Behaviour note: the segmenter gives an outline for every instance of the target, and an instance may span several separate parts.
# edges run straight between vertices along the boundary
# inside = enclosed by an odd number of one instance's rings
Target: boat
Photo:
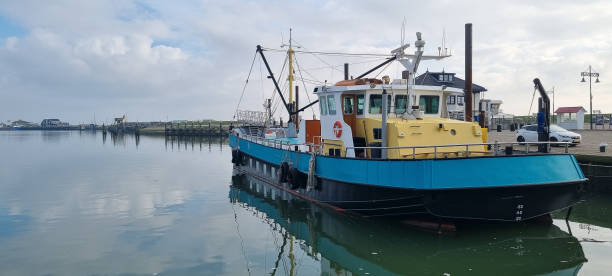
[[[587,181],[574,156],[567,151],[567,143],[549,141],[550,113],[549,101],[540,81],[536,78],[533,83],[541,94],[538,118],[539,142],[488,142],[487,128],[471,121],[471,106],[466,107],[466,122],[445,117],[443,112],[447,87],[415,85],[414,80],[420,61],[444,59],[449,55],[424,55],[425,42],[417,32],[414,54],[406,53],[409,43],[391,51],[391,56],[381,64],[350,80],[345,65],[345,79],[333,85],[326,84],[315,87],[313,93],[319,100],[300,108],[293,99],[293,72],[291,61],[294,54],[290,41],[287,53],[289,62],[289,91],[288,102],[284,97],[264,54],[265,48],[258,45],[256,53],[261,57],[290,118],[288,123],[276,123],[272,119],[269,101],[265,104],[266,112],[237,114],[239,125],[233,126],[228,136],[235,170],[266,182],[305,200],[342,212],[348,212],[367,217],[412,217],[425,220],[469,221],[473,220],[519,222],[535,219],[572,206],[580,201]],[[366,77],[373,71],[394,61],[400,62],[406,69],[403,79],[391,80],[387,75],[379,79]],[[320,119],[309,120],[300,118],[299,113],[319,103]],[[471,76],[466,77],[466,105],[471,94]],[[551,151],[551,145],[560,145],[561,151]]]
[[[405,226],[403,222],[387,221],[373,224],[371,220],[339,213],[304,201],[288,192],[248,175],[237,175],[232,178],[229,194],[230,202],[245,209],[264,224],[269,225],[270,236],[280,239],[278,248],[279,254],[272,252],[274,266],[271,270],[281,269],[279,259],[289,254],[309,256],[319,261],[321,266],[321,275],[451,275],[473,272],[486,275],[577,275],[586,260],[581,244],[576,237],[555,225],[539,224],[526,226],[518,224],[508,227],[504,225],[479,223],[457,235],[435,235]],[[286,263],[289,271],[299,274],[300,267],[289,259]],[[300,246],[294,249],[290,245],[293,237]],[[500,269],[500,263],[504,266],[513,269]]]

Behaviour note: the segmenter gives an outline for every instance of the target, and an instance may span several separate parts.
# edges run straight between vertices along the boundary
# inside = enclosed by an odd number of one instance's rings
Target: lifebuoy
[[[333,126],[333,131],[336,137],[339,138],[341,137],[342,133],[342,126],[341,122],[337,121],[336,121]]]

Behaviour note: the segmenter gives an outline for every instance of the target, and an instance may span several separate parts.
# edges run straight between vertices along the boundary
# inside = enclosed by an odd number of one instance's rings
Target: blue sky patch
[[[161,17],[160,12],[148,5],[139,1],[134,1],[132,9],[127,9],[122,11],[117,15],[117,19],[122,21],[127,22],[133,21],[139,19],[153,19]]]
[[[26,29],[4,16],[0,15],[0,38],[14,37],[12,36],[19,37],[24,35],[27,33]]]

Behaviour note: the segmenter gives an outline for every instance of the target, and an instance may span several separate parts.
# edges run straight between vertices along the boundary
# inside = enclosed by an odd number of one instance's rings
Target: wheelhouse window
[[[382,112],[382,95],[380,94],[372,94],[371,96],[370,94],[369,105],[369,113],[372,114],[381,114]],[[387,113],[391,112],[390,111],[391,103],[391,95],[388,95],[387,104]]]
[[[320,102],[319,100],[320,106],[320,111],[321,115],[327,115],[327,98],[325,96],[321,96],[323,97],[320,97]]]
[[[357,95],[357,115],[363,115],[364,113],[365,98],[364,95]]]
[[[354,98],[351,94],[351,96],[345,96],[344,99],[344,114],[349,115],[353,114],[354,112]]]
[[[452,105],[456,104],[456,96],[452,95],[451,95],[450,96],[449,95],[447,99],[447,103],[448,105]]]
[[[330,95],[327,97],[328,105],[328,111],[329,115],[335,115],[336,113],[336,105],[334,95]]]
[[[424,112],[426,114],[436,114],[438,113],[439,101],[439,96],[426,95],[422,95],[419,99],[419,104],[421,108]]]
[[[407,95],[396,95],[395,98],[395,113],[397,114],[401,114],[406,112],[407,104]]]

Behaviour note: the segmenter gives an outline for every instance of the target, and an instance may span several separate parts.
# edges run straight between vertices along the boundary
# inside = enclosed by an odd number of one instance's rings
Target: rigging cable
[[[296,65],[298,69],[298,71],[300,75],[301,80],[304,87],[305,93],[309,102],[310,105],[312,102],[309,96],[309,93],[305,83],[304,84],[304,80],[302,76],[302,71],[299,65],[299,63],[297,59],[297,57],[295,57]],[[315,113],[314,115],[314,111],[311,107],[311,111],[314,119]]]
[[[272,270],[271,276],[275,276],[277,269],[278,271],[279,263],[282,259],[284,264],[284,260],[282,257],[284,253],[284,249],[287,243],[287,236],[285,233],[283,236],[283,242],[278,253],[278,255],[274,264],[274,268]],[[277,245],[276,242],[276,237],[275,240],[275,245]],[[285,271],[287,270],[285,266]]]
[[[260,84],[262,93],[262,97],[264,98],[265,101],[265,91],[263,81],[263,73],[262,66],[262,61],[263,60],[259,59],[260,78]]]
[[[333,75],[335,69],[336,70],[340,72],[344,72],[341,70],[336,68],[332,65],[322,59],[316,54],[315,54],[312,52],[309,53],[312,55],[320,61],[331,68],[330,75],[331,73],[330,79],[333,79]],[[296,44],[303,48],[305,51],[306,49],[306,48],[298,42],[294,40]]]
[[[287,64],[288,59],[288,55],[289,54],[285,55],[285,59],[283,63],[283,65],[280,71],[280,73],[278,79],[280,80],[284,71],[285,67]],[[272,97],[272,101],[276,100],[275,99],[277,94],[275,93],[273,93]],[[277,105],[278,107],[278,101],[276,105],[276,106],[272,112],[272,114],[275,114],[276,110]],[[284,95],[283,91],[278,91],[278,92],[283,94]],[[283,89],[284,91],[284,88]]]
[[[273,115],[276,111],[278,107],[281,103],[282,102],[281,100],[277,100],[273,111],[272,110]],[[283,92],[284,92],[287,90],[288,86],[288,81],[284,81],[286,82],[283,85]],[[282,93],[284,94],[286,93],[284,93]]]
[[[244,85],[242,91],[238,104],[237,104],[235,112],[233,116],[233,119],[236,119],[237,112],[244,95],[246,88],[247,85],[253,68],[254,62],[257,56],[257,51],[256,51],[253,57],[253,58],[248,75]]]
[[[295,53],[304,53],[316,55],[326,55],[341,56],[368,57],[366,56],[375,57],[392,57],[392,55],[386,54],[381,54],[359,53],[352,53],[330,52],[313,51],[301,50],[294,50]],[[261,48],[267,51],[280,52],[284,52],[287,50],[268,48],[263,47]],[[303,46],[293,39],[300,47],[304,48]]]
[[[534,87],[534,89],[531,102],[528,114],[527,115],[528,117],[532,115],[530,115],[531,113],[532,107],[536,92],[537,88]]]
[[[370,59],[366,61],[359,62],[347,63],[350,65],[354,65],[370,63],[376,62],[380,63],[382,61],[387,59],[375,58],[377,59]],[[325,69],[328,69],[329,67],[330,66],[326,66],[322,67],[317,67],[304,69],[306,72],[306,70],[313,71]],[[342,67],[344,63],[342,64],[337,65],[333,65],[331,66],[338,67]]]
[[[392,63],[388,63],[382,70],[377,73],[379,74],[376,74],[374,78],[376,78],[389,67]]]
[[[246,264],[248,275],[251,275],[251,272],[249,262],[244,245],[244,240],[241,234],[239,229],[239,225],[236,211],[234,205],[234,203],[231,203],[232,208],[234,213],[234,218],[236,226],[236,230],[238,235],[240,239],[243,257],[244,257]]]

